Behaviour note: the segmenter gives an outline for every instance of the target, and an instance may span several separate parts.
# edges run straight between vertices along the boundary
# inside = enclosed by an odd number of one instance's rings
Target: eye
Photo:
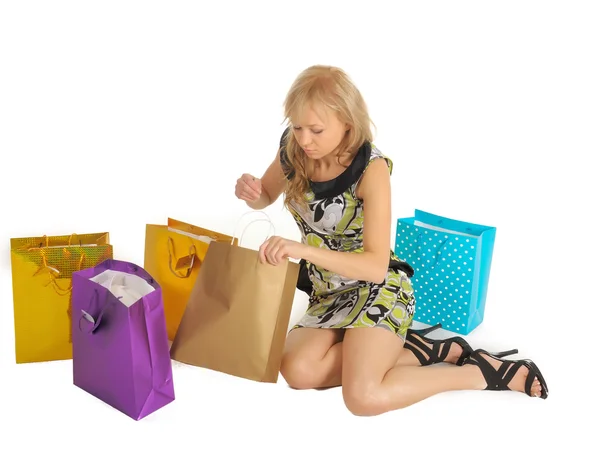
[[[312,130],[310,131],[314,134],[320,134],[324,131],[323,130],[315,131],[316,130]],[[302,127],[298,126],[293,126],[293,129],[298,131],[302,129]]]

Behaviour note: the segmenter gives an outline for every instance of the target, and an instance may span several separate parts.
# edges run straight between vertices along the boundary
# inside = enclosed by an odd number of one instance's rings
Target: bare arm
[[[273,204],[279,197],[285,189],[285,176],[282,169],[279,156],[279,149],[276,156],[263,175],[259,182],[261,186],[260,193],[260,197],[254,201],[246,201],[247,205],[254,210],[261,210]]]
[[[364,201],[364,231],[363,236],[364,252],[355,253],[347,252],[338,252],[306,245],[302,245],[300,255],[304,259],[321,267],[348,278],[380,283],[384,280],[388,270],[389,264],[391,225],[391,190],[389,170],[384,159],[375,159],[365,172],[359,185],[357,195]]]
[[[278,153],[277,157],[271,163],[260,180],[248,173],[243,174],[237,181],[235,189],[235,193],[238,198],[246,202],[249,207],[255,210],[260,210],[270,205],[275,202],[285,189],[285,176],[282,169]]]

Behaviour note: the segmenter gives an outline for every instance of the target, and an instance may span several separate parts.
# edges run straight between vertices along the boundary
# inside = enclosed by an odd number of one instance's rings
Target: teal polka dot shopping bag
[[[496,232],[496,228],[447,218],[416,209],[413,217],[398,218],[396,230],[395,254],[414,268],[415,274],[411,279],[415,291],[416,307],[414,319],[425,324],[432,325],[440,323],[444,329],[465,335],[475,329],[483,320]]]

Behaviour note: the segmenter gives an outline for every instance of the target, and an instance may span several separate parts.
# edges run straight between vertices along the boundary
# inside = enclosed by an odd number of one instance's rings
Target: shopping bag
[[[414,320],[431,325],[441,323],[444,329],[465,335],[471,332],[482,323],[485,313],[486,299],[496,233],[497,228],[453,219],[440,216],[416,209],[414,217],[402,218],[397,220],[395,254],[413,266],[415,273],[411,280],[415,290],[416,306]]]
[[[149,273],[133,263],[116,260],[107,260],[94,267],[73,274],[73,384],[132,418],[138,421],[175,400],[175,396],[161,288]]]
[[[171,357],[176,361],[260,382],[277,383],[299,270],[299,264],[288,260],[276,266],[260,262],[258,251],[231,243],[211,242],[209,246],[171,348]]]
[[[113,257],[113,249],[109,242],[109,233],[73,234],[69,235],[15,238],[10,238],[15,340],[15,353],[16,363],[24,363],[72,359],[71,330],[71,279],[74,272],[97,264]]]
[[[167,329],[169,340],[173,340],[202,262],[206,254],[210,241],[231,242],[233,237],[176,220],[168,218],[167,225],[146,224],[144,268],[161,285],[163,296]]]

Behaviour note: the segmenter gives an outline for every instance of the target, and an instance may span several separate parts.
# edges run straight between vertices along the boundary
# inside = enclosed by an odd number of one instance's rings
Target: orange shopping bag
[[[94,266],[113,257],[113,249],[109,242],[109,234],[105,232],[79,235],[73,234],[69,235],[16,238],[10,239],[14,318],[16,363],[23,363],[60,360],[72,359],[71,328],[71,293],[73,272]]]
[[[170,218],[169,217],[166,225],[147,224],[146,229],[144,263],[144,268],[160,285],[162,289],[168,337],[170,341],[174,339],[199,270],[206,254],[209,245],[212,241],[231,243],[233,237]]]

